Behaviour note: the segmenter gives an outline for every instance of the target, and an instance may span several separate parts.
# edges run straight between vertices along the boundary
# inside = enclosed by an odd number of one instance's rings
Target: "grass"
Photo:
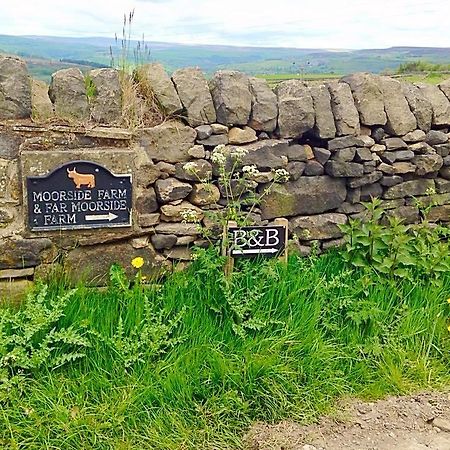
[[[22,381],[9,386],[8,394],[0,404],[0,444],[4,449],[198,449],[240,449],[245,430],[256,420],[272,422],[287,418],[307,423],[331,408],[336,397],[351,395],[371,398],[445,386],[450,381],[449,362],[450,342],[447,321],[449,314],[450,274],[445,272],[434,286],[425,278],[397,283],[350,268],[336,252],[306,259],[291,255],[287,267],[273,261],[240,263],[231,283],[223,277],[219,259],[211,251],[202,253],[189,270],[171,275],[162,285],[152,284],[143,289],[139,283],[130,288],[120,271],[114,274],[108,290],[91,289],[81,285],[72,296],[56,326],[84,326],[91,331],[92,346],[84,358],[60,368],[40,367],[20,377]],[[55,298],[68,289],[60,280],[49,286],[49,297]],[[134,354],[141,357],[130,364]],[[147,329],[152,338],[142,334]]]

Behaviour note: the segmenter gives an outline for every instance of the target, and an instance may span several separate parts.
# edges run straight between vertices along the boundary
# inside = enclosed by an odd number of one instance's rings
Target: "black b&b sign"
[[[83,229],[95,228],[131,226],[132,192],[131,175],[113,175],[110,171],[98,164],[86,161],[72,161],[56,169],[47,176],[37,177],[27,177],[28,222],[31,231],[52,230]]]

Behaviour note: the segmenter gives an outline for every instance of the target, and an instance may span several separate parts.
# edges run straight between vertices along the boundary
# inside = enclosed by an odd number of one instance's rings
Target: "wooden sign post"
[[[278,257],[280,261],[287,262],[288,219],[280,218],[275,220],[273,225],[265,226],[252,226],[238,227],[236,222],[230,220],[224,228],[223,237],[222,255],[227,257],[227,261],[224,270],[226,276],[231,275],[234,267],[234,258],[274,257]]]

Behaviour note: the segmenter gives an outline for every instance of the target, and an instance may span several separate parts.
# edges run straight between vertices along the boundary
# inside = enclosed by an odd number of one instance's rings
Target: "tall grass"
[[[249,425],[257,420],[272,421],[288,418],[306,422],[332,407],[334,399],[345,394],[373,398],[391,393],[398,394],[421,388],[439,388],[449,382],[449,358],[450,342],[447,321],[449,316],[450,274],[443,274],[437,285],[431,286],[422,279],[398,283],[348,267],[338,252],[305,259],[292,255],[287,266],[273,261],[242,262],[231,281],[223,277],[220,259],[210,250],[201,253],[189,270],[171,275],[161,285],[120,285],[121,275],[115,276],[108,290],[96,290],[80,286],[67,305],[57,327],[81,324],[92,331],[92,345],[85,358],[58,369],[40,368],[29,374],[25,382],[10,386],[9,394],[0,405],[0,443],[3,448],[52,449],[242,449],[242,437]],[[127,366],[125,356],[134,351],[127,336],[143,339],[141,325],[145,320],[152,336],[141,360]],[[66,290],[63,284],[54,282],[49,288],[53,298]],[[162,333],[160,325],[169,325]]]

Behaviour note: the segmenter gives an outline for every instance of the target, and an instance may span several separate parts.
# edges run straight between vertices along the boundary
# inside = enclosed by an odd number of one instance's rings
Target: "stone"
[[[167,121],[159,125],[144,130],[141,135],[141,145],[145,150],[148,156],[155,161],[163,161],[173,163],[187,161],[191,158],[188,153],[189,149],[193,147],[196,136],[196,131],[189,127],[178,121]]]
[[[280,83],[276,88],[276,93],[278,100],[279,115],[278,116],[278,131],[281,138],[294,138],[302,136],[306,132],[312,129],[315,124],[315,114],[313,101],[309,89],[304,83],[299,80],[288,80]]]
[[[18,237],[14,238],[2,238],[0,242],[0,269],[22,269],[36,266],[45,261],[52,252],[52,243],[50,239],[44,238],[22,239]]]
[[[407,144],[401,138],[395,137],[390,137],[392,138],[387,138],[382,140],[381,143],[386,146],[386,150],[390,151],[393,150],[405,149],[408,148]]]
[[[25,279],[14,279],[6,281],[0,281],[0,307],[6,306],[7,307],[18,307],[21,303],[25,301],[27,295],[33,288],[34,284],[32,281]]]
[[[173,83],[161,63],[151,63],[140,66],[136,71],[136,76],[140,82],[150,89],[163,113],[167,115],[173,115],[182,112],[182,105],[180,99]]]
[[[439,89],[444,93],[449,100],[450,100],[450,79],[447,78],[447,79],[438,84]]]
[[[193,147],[188,150],[188,155],[193,158],[204,159],[206,155],[206,153],[204,147],[201,145],[194,145]]]
[[[184,236],[189,235],[196,236],[199,234],[198,225],[190,223],[159,223],[155,228],[156,233],[167,234],[173,234],[177,236]]]
[[[447,143],[449,139],[447,134],[441,131],[434,130],[430,130],[426,135],[425,142],[431,146],[435,146],[434,145]]]
[[[224,134],[220,134],[216,135],[212,135],[209,137],[205,139],[198,139],[196,142],[201,145],[212,147],[215,147],[219,145],[227,145],[228,143],[228,135]]]
[[[373,157],[371,152],[370,149],[366,148],[357,148],[356,151],[355,158],[355,162],[366,162],[373,161]]]
[[[248,76],[240,72],[236,71],[224,70],[215,73],[209,82],[209,86],[216,112],[217,122],[227,126],[238,125],[247,125],[250,117],[252,102],[252,95],[250,91],[250,84]]]
[[[370,149],[372,153],[376,153],[377,154],[382,153],[386,150],[386,146],[381,144],[374,144]]]
[[[403,182],[403,178],[402,177],[397,175],[392,175],[394,176],[383,176],[381,179],[380,183],[382,186],[389,187],[394,186]]]
[[[386,136],[386,134],[384,128],[379,126],[372,127],[371,136],[378,145]]]
[[[433,114],[433,108],[431,102],[427,99],[422,91],[416,86],[410,83],[401,83],[403,93],[408,103],[411,110],[416,118],[418,128],[426,132],[430,130],[432,122]]]
[[[361,201],[370,201],[374,198],[378,198],[382,196],[383,190],[382,185],[378,183],[374,183],[369,185],[364,185],[361,189]]]
[[[287,147],[286,151],[286,155],[290,161],[297,161],[306,162],[309,160],[314,158],[314,153],[311,149],[311,153],[309,150],[311,146],[305,145],[294,144]]]
[[[304,175],[309,176],[315,176],[322,175],[324,172],[324,167],[319,162],[312,160],[307,162],[304,171]]]
[[[100,123],[109,124],[116,123],[121,119],[122,113],[122,90],[119,77],[119,71],[109,68],[101,68],[90,71],[88,76],[96,90],[89,99],[91,116],[93,120]]]
[[[194,184],[191,192],[189,195],[188,200],[195,205],[201,207],[206,206],[217,203],[220,198],[220,191],[215,185],[202,183]]]
[[[209,138],[213,133],[213,129],[211,125],[203,124],[204,125],[197,126],[195,129],[197,133],[197,139],[201,140]]]
[[[235,127],[231,128],[228,133],[228,140],[229,144],[244,144],[253,142],[257,140],[256,131],[251,128],[247,126],[241,128]]]
[[[328,161],[325,166],[325,172],[329,175],[336,177],[361,177],[364,172],[362,164],[352,162],[340,161]]]
[[[392,165],[394,173],[395,174],[397,175],[402,174],[412,173],[416,172],[417,167],[413,163],[409,162],[396,162]]]
[[[331,107],[331,97],[329,91],[325,85],[310,86],[310,93],[313,100],[315,115],[315,122],[313,130],[315,135],[316,136],[321,139],[330,139],[335,137],[336,133],[336,128],[333,113]]]
[[[357,110],[358,110],[361,124],[369,126],[378,125],[386,125],[387,119],[384,107],[384,96],[379,86],[380,84],[380,77],[369,73],[356,73],[343,77],[340,81],[348,84],[351,89]]]
[[[424,96],[428,99],[432,106],[433,114],[432,121],[432,125],[437,126],[441,126],[450,125],[450,101],[445,95],[437,86],[429,84],[421,83],[415,85],[423,92]]]
[[[398,208],[405,205],[406,201],[402,198],[398,199],[386,200],[381,200],[380,202],[380,206],[385,210]]]
[[[422,176],[433,172],[437,172],[443,165],[443,159],[439,154],[433,153],[435,154],[417,155],[415,156],[412,161],[417,167],[416,172],[417,175]]]
[[[85,136],[96,138],[117,140],[124,141],[131,140],[133,137],[133,133],[129,130],[123,128],[108,126],[109,127],[101,126],[95,126],[85,130]]]
[[[175,164],[172,164],[164,162],[165,161],[161,161],[156,164],[155,163],[155,168],[161,172],[162,173],[169,175],[175,175],[176,171],[176,167]]]
[[[137,171],[136,176],[136,180],[135,182],[138,187],[148,188],[150,185],[154,184],[156,180],[160,177],[161,173],[159,169],[155,164],[151,163],[147,163],[141,165]]]
[[[256,182],[259,183],[269,183],[273,181],[274,179],[274,172],[260,172],[256,175],[253,175],[251,176],[251,180]]]
[[[330,250],[328,249],[342,247],[346,244],[346,240],[343,238],[339,238],[341,239],[334,239],[326,241],[322,243],[322,247],[323,251]],[[313,446],[305,446],[304,445],[303,450],[316,450],[317,448]]]
[[[336,133],[338,136],[349,135],[359,135],[360,129],[359,114],[355,106],[351,90],[348,84],[337,82],[327,83],[327,87],[330,93],[331,101],[331,106],[335,122],[336,129]]]
[[[351,147],[372,147],[375,142],[371,137],[367,136],[344,136],[333,139],[328,142],[328,149],[332,151],[344,148]]]
[[[298,180],[305,170],[306,164],[305,162],[295,161],[290,161],[285,169],[289,172],[290,180],[294,181]]]
[[[417,125],[416,119],[410,108],[405,96],[402,91],[400,82],[392,78],[383,76],[379,78],[381,90],[383,94],[384,107],[387,119],[385,128],[388,133],[395,136],[401,136],[416,129]]]
[[[212,167],[211,163],[203,159],[199,159],[186,163],[177,163],[175,166],[176,170],[175,174],[176,178],[181,180],[192,181],[197,181],[210,180],[212,176]]]
[[[172,79],[182,104],[186,112],[187,120],[190,126],[195,127],[204,124],[209,124],[216,121],[216,114],[212,98],[206,78],[200,68],[184,68],[176,70],[172,75]]]
[[[359,213],[363,211],[364,211],[365,207],[360,203],[355,203],[345,202],[341,204],[341,206],[336,210],[338,213],[349,214]]]
[[[348,182],[348,186],[351,188],[355,188],[362,187],[362,186],[374,183],[378,181],[383,177],[382,172],[378,171],[375,171],[370,174],[364,176],[351,179]]]
[[[393,175],[394,173],[394,169],[392,165],[387,164],[383,162],[384,163],[379,164],[378,166],[378,170],[388,175]]]
[[[450,192],[450,180],[438,178],[436,179],[435,180],[436,188],[436,192],[439,193],[446,193]]]
[[[48,84],[41,80],[31,79],[31,94],[32,114],[33,120],[40,121],[44,121],[49,119],[54,116],[54,112],[53,105],[49,97],[48,92],[49,87]]]
[[[89,108],[88,99],[86,95],[85,79],[81,71],[77,68],[61,69],[52,75],[49,91],[49,96],[54,106],[56,116],[71,121],[85,121],[89,119]]]
[[[403,141],[409,144],[411,143],[415,143],[420,142],[425,140],[426,135],[424,131],[419,129],[418,129],[408,133],[403,136],[402,137]]]
[[[109,270],[112,264],[118,264],[124,269],[126,274],[130,279],[135,276],[136,270],[131,264],[132,259],[136,257],[142,257],[144,260],[144,264],[140,269],[141,274],[150,278],[160,275],[163,270],[164,266],[163,260],[158,257],[151,245],[145,248],[135,249],[130,242],[113,242],[115,243],[98,245],[78,247],[68,253],[65,260],[65,267],[70,280],[74,283],[78,283],[81,281],[89,285],[106,285],[109,278]]]
[[[331,213],[326,213],[324,214],[290,218],[289,225],[289,230],[298,236],[302,240],[308,241],[313,240],[334,239],[342,237],[343,233],[338,226],[347,223],[347,218],[345,214]]]
[[[272,132],[275,130],[277,123],[278,110],[277,97],[268,85],[266,79],[251,77],[249,80],[250,91],[252,96],[252,108],[249,122],[249,126],[255,130],[259,131]]]
[[[409,206],[414,206],[421,205],[421,207],[438,206],[446,204],[450,204],[450,182],[446,180],[440,180],[446,182],[447,186],[444,193],[421,196],[406,199],[405,204]],[[438,184],[436,182],[436,191],[439,192],[438,188]]]
[[[164,180],[158,180],[155,184],[155,189],[158,201],[161,203],[166,203],[187,197],[192,190],[192,186],[190,184],[181,182],[175,178],[168,178]]]
[[[386,211],[385,214],[386,219],[390,217],[394,217],[402,220],[402,223],[409,224],[418,223],[420,218],[419,215],[419,209],[414,206],[400,206],[400,207],[392,209]],[[385,220],[386,224],[389,221]]]
[[[11,209],[0,207],[0,228],[4,228],[14,221],[14,215]]]
[[[138,217],[138,222],[139,226],[143,228],[147,228],[152,227],[156,225],[160,222],[160,214],[158,213],[152,213],[148,214],[139,214]]]
[[[409,150],[399,150],[395,151],[387,151],[381,154],[380,156],[381,160],[385,162],[385,163],[392,164],[397,161],[408,161],[414,158],[415,154],[413,151]]]
[[[144,189],[136,196],[136,209],[139,214],[148,214],[157,211],[159,206],[157,200],[155,190],[152,186],[148,188]]]
[[[360,201],[361,192],[361,188],[357,188],[353,189],[352,188],[348,188],[347,190],[346,201],[347,202],[354,204],[355,203],[359,203]]]
[[[213,134],[227,134],[228,132],[228,127],[225,125],[217,123],[212,123],[211,126],[213,130]]]
[[[0,55],[0,119],[21,119],[30,117],[32,112],[31,93],[31,85],[26,64],[23,60],[17,57]]]
[[[363,162],[363,168],[364,174],[369,174],[375,171],[377,163],[376,161],[367,161]]]
[[[421,195],[425,195],[429,191],[435,188],[435,184],[434,180],[430,179],[422,179],[418,180],[413,180],[404,182],[391,187],[386,190],[383,196],[384,199],[392,199],[415,196]]]
[[[264,132],[259,132],[258,135],[258,140],[263,140],[270,139],[270,137],[268,133]]]
[[[334,160],[344,162],[348,162],[353,161],[354,158],[356,153],[356,148],[354,147],[350,147],[348,148],[343,148],[335,151],[331,156],[331,160]]]
[[[192,219],[194,219],[194,214],[196,219],[191,222],[198,222],[202,220],[204,216],[204,214],[201,209],[187,201],[183,201],[179,204],[167,204],[161,206],[161,220],[168,222],[180,222],[185,220],[184,213],[188,212],[192,215]]]
[[[448,166],[444,167],[442,167],[439,172],[439,176],[440,176],[445,179],[450,180],[450,167]]]
[[[283,184],[276,183],[268,194],[262,199],[261,206],[262,219],[270,219],[278,217],[288,217],[305,214],[317,214],[329,211],[338,208],[345,200],[347,191],[345,184],[345,180],[332,178],[327,176],[319,176],[315,177],[302,177],[295,181],[290,181]]]
[[[431,222],[449,222],[450,220],[450,205],[442,205],[438,206],[431,207],[427,214],[427,220]]]
[[[0,280],[19,278],[24,278],[33,277],[35,271],[34,267],[29,267],[31,268],[17,269],[6,269],[0,270]]]
[[[164,251],[164,255],[168,258],[176,260],[185,261],[190,261],[192,258],[192,252],[188,247],[184,246],[176,246],[169,250]]]
[[[317,161],[323,165],[324,164],[328,161],[331,155],[330,151],[326,149],[318,147],[314,147],[313,150],[314,157]]]
[[[297,152],[301,152],[301,149],[289,147],[286,141],[268,140],[259,141],[239,147],[248,153],[242,158],[242,165],[256,165],[259,170],[268,170],[287,167],[288,159],[291,152],[297,154]]]
[[[19,134],[14,133],[6,131],[0,131],[0,159],[5,160],[16,160],[19,156],[19,147],[22,143],[22,139]]]
[[[420,143],[411,144],[408,146],[409,150],[410,150],[417,154],[423,154],[434,153],[434,149],[430,145],[425,142],[418,142]]]
[[[450,143],[446,143],[444,144],[440,144],[434,145],[434,149],[436,152],[438,154],[444,158],[444,159],[447,158],[450,153]],[[444,161],[444,165],[450,165],[450,164],[446,164]]]

